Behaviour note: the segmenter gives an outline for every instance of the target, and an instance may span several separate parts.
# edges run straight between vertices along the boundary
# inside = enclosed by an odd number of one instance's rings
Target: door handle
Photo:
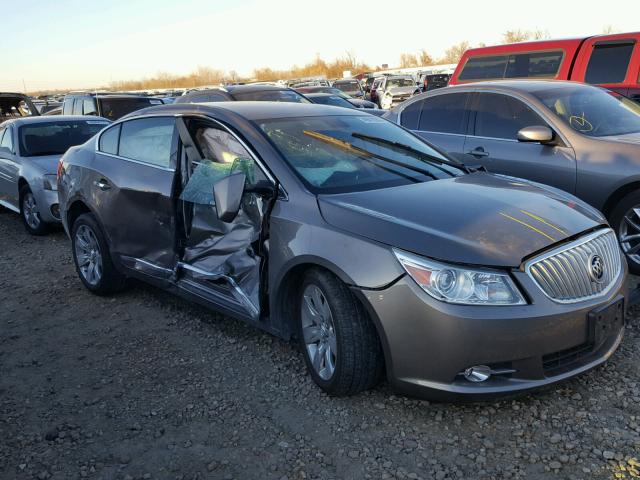
[[[104,179],[100,179],[100,180],[94,182],[94,185],[98,187],[100,189],[104,191],[109,190],[111,187],[107,180]]]
[[[469,154],[478,157],[485,157],[489,156],[489,152],[486,152],[483,147],[476,147],[476,148],[467,152]]]

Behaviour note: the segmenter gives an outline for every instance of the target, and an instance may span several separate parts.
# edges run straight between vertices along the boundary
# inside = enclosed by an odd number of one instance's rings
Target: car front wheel
[[[125,283],[125,278],[113,265],[105,237],[95,218],[92,214],[83,214],[73,223],[71,235],[72,243],[72,250],[77,273],[85,287],[92,292],[100,295],[104,295],[117,292],[123,288]]]
[[[327,271],[313,268],[305,275],[300,292],[299,305],[299,336],[307,367],[315,383],[327,393],[338,396],[351,395],[374,387],[381,377],[383,366],[383,357],[379,339],[375,327],[366,314],[362,306],[344,283]]]
[[[638,275],[640,272],[640,192],[632,192],[623,198],[610,214],[610,222],[617,234],[620,242],[621,249],[625,253],[631,273]]]
[[[47,233],[48,229],[48,225],[41,218],[36,200],[29,186],[25,185],[20,189],[20,210],[21,218],[27,232],[33,235],[43,235]]]

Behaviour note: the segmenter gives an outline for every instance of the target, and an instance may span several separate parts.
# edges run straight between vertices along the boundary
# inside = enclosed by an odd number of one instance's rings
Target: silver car
[[[44,115],[9,120],[0,125],[0,205],[19,213],[28,232],[35,235],[45,234],[49,225],[60,221],[58,202],[56,172],[59,159],[70,147],[84,143],[111,122],[97,117],[70,116],[48,117]]]
[[[468,165],[480,165],[492,172],[524,178],[557,187],[575,195],[603,212],[618,235],[632,272],[640,275],[640,107],[637,103],[598,87],[572,82],[515,80],[475,83],[444,88],[415,97],[384,116],[409,129]]]
[[[222,102],[206,104],[173,104],[138,111],[115,122],[90,141],[64,155],[58,179],[61,218],[68,233],[79,279],[90,292],[105,295],[126,286],[126,277],[134,277],[243,320],[284,339],[297,338],[313,380],[324,390],[335,395],[351,394],[374,386],[382,373],[400,390],[437,397],[484,396],[512,393],[561,381],[602,363],[615,351],[623,336],[626,265],[614,235],[598,211],[564,191],[496,175],[468,170],[403,128],[359,110],[311,104],[263,102]]]

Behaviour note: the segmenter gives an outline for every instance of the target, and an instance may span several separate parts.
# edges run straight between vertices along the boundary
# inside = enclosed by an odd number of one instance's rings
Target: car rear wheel
[[[338,396],[351,395],[374,387],[381,377],[383,366],[383,357],[379,339],[375,328],[361,305],[345,285],[331,273],[318,269],[312,269],[305,275],[300,292],[299,305],[299,336],[307,368],[315,383],[327,393]]]
[[[20,190],[19,194],[20,202],[20,212],[22,221],[28,233],[39,236],[46,234],[48,230],[48,226],[42,219],[34,196],[29,186],[25,185]]]
[[[612,212],[610,216],[610,222],[618,236],[622,250],[626,256],[630,271],[636,275],[640,274],[640,192],[633,192],[624,197],[618,204]]]
[[[85,287],[95,294],[104,295],[117,292],[123,288],[125,283],[125,276],[118,272],[113,264],[105,237],[97,222],[92,214],[83,214],[73,223],[71,233],[73,255],[77,273]]]

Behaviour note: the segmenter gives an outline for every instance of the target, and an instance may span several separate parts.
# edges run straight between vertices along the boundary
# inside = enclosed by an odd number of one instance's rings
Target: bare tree
[[[421,49],[418,56],[418,61],[420,66],[426,66],[431,65],[435,62],[434,61],[433,57],[425,50],[427,49]]]
[[[531,32],[523,30],[518,29],[516,30],[509,30],[503,34],[502,43],[507,44],[522,42],[531,39]]]
[[[402,53],[400,56],[400,67],[403,68],[415,67],[418,66],[418,61],[416,55],[408,53]]]
[[[607,24],[609,25],[605,25],[602,29],[602,33],[604,34],[607,34],[620,33],[620,29],[610,24]]]
[[[460,59],[466,50],[470,49],[470,45],[468,41],[463,41],[459,43],[450,47],[445,51],[445,55],[441,60],[442,63],[449,64],[457,63]]]

